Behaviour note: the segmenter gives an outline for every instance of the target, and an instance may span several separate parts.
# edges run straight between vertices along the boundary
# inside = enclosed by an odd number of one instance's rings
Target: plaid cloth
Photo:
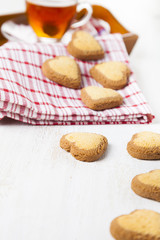
[[[41,70],[42,63],[47,59],[63,55],[69,55],[65,45],[61,43],[58,43],[51,45],[40,43],[31,44],[20,42],[9,42],[0,48],[0,117],[1,119],[6,116],[26,123],[37,125],[45,125],[98,124],[110,124],[133,123],[150,123],[154,117],[134,78],[133,71],[131,74],[128,85],[124,89],[117,91],[123,96],[124,100],[123,104],[120,107],[103,111],[94,111],[86,107],[81,101],[80,94],[80,90],[70,89],[57,84],[44,77]],[[76,60],[80,67],[82,75],[82,87],[92,85],[101,86],[89,75],[89,70],[94,64],[105,61],[121,61],[127,64],[131,68],[124,43],[120,34],[105,34],[96,38],[100,43],[105,51],[105,59],[96,62],[92,61],[88,62]]]

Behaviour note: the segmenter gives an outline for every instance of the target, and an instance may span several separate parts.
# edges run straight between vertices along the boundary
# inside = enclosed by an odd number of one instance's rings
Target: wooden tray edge
[[[100,10],[104,9],[103,10],[104,12],[102,13],[106,13],[110,14],[111,19],[114,19],[112,20],[117,22],[116,23],[119,29],[125,29],[125,33],[123,34],[122,32],[123,40],[124,41],[128,54],[130,54],[137,41],[138,37],[138,35],[130,32],[124,28],[122,24],[108,11],[110,10],[108,10],[103,7],[94,5],[93,8],[94,9],[96,7],[100,7]],[[27,14],[24,12],[20,13],[10,14],[0,16],[0,27],[6,21],[13,18],[23,16]],[[7,40],[2,34],[0,30],[0,45],[2,45],[7,42]],[[103,18],[104,21],[108,20],[105,18]],[[98,15],[95,16],[96,18]],[[94,13],[93,15],[94,17]],[[115,30],[114,32],[116,32]]]

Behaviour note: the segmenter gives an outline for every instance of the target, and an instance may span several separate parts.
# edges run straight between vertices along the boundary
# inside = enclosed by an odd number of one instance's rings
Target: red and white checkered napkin
[[[104,124],[135,123],[150,123],[154,117],[136,82],[132,73],[129,79],[128,86],[118,92],[123,96],[124,101],[122,106],[110,110],[100,111],[94,111],[86,107],[81,101],[80,94],[80,90],[70,89],[57,84],[44,77],[41,70],[42,63],[47,59],[63,55],[69,55],[65,46],[61,43],[50,45],[39,43],[31,44],[19,42],[10,42],[0,47],[0,117],[1,119],[6,116],[26,123],[40,125],[59,125],[82,124]],[[105,59],[98,62],[107,61],[111,60],[124,62],[129,65],[128,57],[121,35],[117,34],[109,34],[97,37],[97,39],[103,47],[105,51]],[[88,62],[77,60],[82,73],[82,87],[90,85],[99,85],[89,74],[90,69],[96,62],[92,61]]]

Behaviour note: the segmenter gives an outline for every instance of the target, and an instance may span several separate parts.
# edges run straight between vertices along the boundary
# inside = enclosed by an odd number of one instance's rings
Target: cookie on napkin
[[[60,141],[60,147],[67,151],[71,153],[73,157],[74,157],[78,160],[88,162],[92,162],[97,160],[103,155],[107,148],[108,143],[107,138],[102,135],[93,133],[75,132],[71,133],[70,133],[63,136]]]
[[[120,106],[122,104],[123,100],[122,96],[117,92],[114,90],[108,88],[104,88],[96,86],[90,86],[83,88],[81,91],[81,99],[84,104],[89,108],[98,111],[108,109]]]
[[[158,201],[160,201],[160,169],[156,169],[158,170],[153,170],[147,173],[140,174],[134,177],[131,184],[132,189],[134,192],[142,197],[152,199]]]
[[[160,238],[160,214],[157,212],[151,210],[147,210],[143,209],[145,210],[136,210],[127,215],[123,215],[116,218],[112,221],[110,228],[111,233],[113,237],[117,240],[159,240]]]
[[[156,160],[160,159],[160,134],[155,133],[147,131],[145,132],[141,132],[133,135],[132,138],[127,145],[127,150],[130,155],[135,158],[147,160]]]
[[[72,39],[67,48],[68,52],[73,56],[81,60],[96,60],[104,58],[104,51],[101,46],[98,42],[93,36],[88,33],[84,31],[77,31],[72,35]]]
[[[75,60],[69,57],[65,56],[57,56],[57,57],[45,61],[42,66],[42,71],[45,76],[49,79],[57,83],[66,87],[75,89],[79,89],[81,85],[81,74],[80,69],[78,65]]]
[[[121,62],[113,61],[108,61],[110,62],[106,62],[98,64],[97,64],[89,70],[92,77],[104,87],[108,88],[117,89],[121,89],[127,85],[128,78],[130,74],[130,71],[127,65]]]

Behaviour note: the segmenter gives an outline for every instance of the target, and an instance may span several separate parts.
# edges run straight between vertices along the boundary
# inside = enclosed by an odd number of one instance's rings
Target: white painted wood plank
[[[145,208],[160,211],[159,203],[136,196],[131,190],[130,185],[131,180],[136,174],[154,169],[160,167],[160,161],[147,161],[137,160],[130,157],[126,150],[126,145],[133,133],[143,130],[147,130],[158,131],[160,125],[122,126],[81,126],[59,127],[35,127],[18,124],[0,126],[0,168],[1,172],[0,191],[0,234],[1,240],[13,240],[28,239],[32,240],[51,239],[61,240],[65,238],[66,240],[112,239],[109,230],[109,226],[112,219],[121,214],[127,213],[135,209]],[[59,140],[62,135],[71,131],[86,131],[104,134],[109,139],[109,147],[107,152],[101,160],[93,163],[86,163],[75,160],[71,155],[63,150],[59,146]]]
[[[30,126],[13,121],[7,120],[1,120],[0,125],[0,240],[7,240],[83,240],[112,240],[109,230],[109,226],[112,219],[119,215],[131,212],[135,209],[145,208],[155,210],[160,212],[160,207],[158,202],[153,201],[141,198],[133,193],[130,187],[131,179],[137,174],[158,168],[160,169],[160,161],[147,161],[137,160],[130,157],[126,150],[127,143],[135,132],[146,130],[160,132],[160,114],[159,95],[160,83],[159,79],[160,39],[160,35],[159,31],[160,23],[159,6],[160,2],[157,0],[150,1],[142,0],[129,1],[125,0],[105,0],[106,6],[130,29],[141,36],[131,56],[131,61],[135,70],[136,77],[143,92],[155,113],[156,119],[153,124],[149,125],[86,126],[54,127],[40,127]],[[70,154],[59,148],[59,141],[62,135],[71,131],[86,131],[100,133],[106,136],[109,141],[109,145],[106,155],[99,161],[92,163],[85,163],[75,160]],[[0,5],[1,8],[0,13],[12,10],[20,9],[24,3],[22,0],[5,0]]]

